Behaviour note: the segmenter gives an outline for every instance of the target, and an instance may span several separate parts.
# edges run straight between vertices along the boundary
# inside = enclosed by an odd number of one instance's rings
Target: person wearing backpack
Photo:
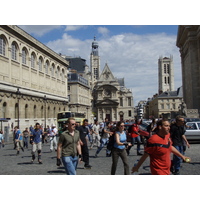
[[[128,160],[127,158],[126,147],[132,145],[129,143],[127,143],[127,139],[125,130],[124,129],[124,123],[120,121],[117,124],[115,135],[115,140],[114,145],[112,149],[112,162],[111,171],[111,175],[115,175],[117,167],[117,165],[119,157],[121,158],[124,166],[124,175],[130,175]]]

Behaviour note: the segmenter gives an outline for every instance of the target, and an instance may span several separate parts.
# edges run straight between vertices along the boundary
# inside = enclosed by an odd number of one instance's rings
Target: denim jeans
[[[28,148],[28,137],[24,137],[24,147]]]
[[[78,158],[76,155],[75,157],[69,156],[65,156],[67,157],[62,157],[62,161],[65,168],[66,174],[69,175],[76,175],[76,171],[78,163]]]
[[[99,148],[97,149],[96,153],[97,155],[108,142],[110,140],[107,138],[102,138],[100,142],[101,142]],[[106,148],[106,153],[110,153],[111,152],[107,149]]]
[[[138,136],[134,138],[131,138],[131,142],[132,146],[128,146],[127,150],[126,150],[129,156],[130,149],[135,145],[135,142],[137,142],[137,151],[139,154],[140,150],[141,140],[140,136]]]
[[[182,158],[178,156],[174,155],[173,156],[173,166],[175,171],[179,171],[180,170],[180,166],[182,161]],[[182,154],[183,154],[183,146],[173,146]]]

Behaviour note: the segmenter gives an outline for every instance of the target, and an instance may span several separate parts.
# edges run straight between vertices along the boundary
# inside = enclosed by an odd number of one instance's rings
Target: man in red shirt
[[[132,168],[132,173],[133,173],[138,170],[147,157],[150,156],[150,167],[152,175],[169,175],[170,173],[171,160],[170,157],[171,152],[185,160],[191,158],[186,157],[173,147],[170,138],[169,129],[170,131],[170,123],[166,120],[160,120],[157,124],[158,130],[159,131],[155,134],[149,139],[145,148],[145,152],[143,156],[141,158],[136,166]]]

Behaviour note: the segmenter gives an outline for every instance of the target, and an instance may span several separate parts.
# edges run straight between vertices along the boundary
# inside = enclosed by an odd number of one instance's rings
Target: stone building
[[[180,105],[182,104],[183,96],[182,91],[182,87],[181,87],[176,90],[178,91],[168,91],[164,92],[159,95],[154,95],[154,97],[148,101],[147,106],[149,107],[146,109],[148,112],[148,116],[152,116],[156,118],[173,118],[180,113]]]
[[[124,79],[118,79],[113,76],[113,74],[107,64],[106,64],[101,74],[94,87],[93,92],[94,108],[94,112],[96,116],[99,121],[103,121],[106,117],[109,121],[115,121],[133,119],[134,113],[133,99],[132,92],[124,86]]]
[[[65,59],[69,61],[69,68],[70,70],[68,76],[68,84],[69,104],[69,108],[74,111],[78,111],[85,114],[91,123],[95,119],[102,121],[106,118],[112,121],[117,121],[125,119],[133,119],[134,113],[132,92],[125,87],[124,80],[123,78],[119,79],[114,77],[114,76],[107,64],[105,66],[101,73],[100,66],[99,46],[95,37],[92,43],[92,50],[90,56],[90,68],[86,64],[86,60],[79,57],[77,58],[65,57]]]
[[[161,94],[162,92],[169,91],[174,91],[174,74],[173,59],[171,55],[170,58],[166,57],[160,57],[158,60],[158,78],[159,84],[158,93]]]
[[[193,109],[197,109],[197,113],[199,113],[200,111],[200,52],[199,54],[200,48],[200,25],[180,25],[178,29],[177,39],[176,44],[178,48],[179,46],[180,51],[182,70],[183,93],[183,99],[187,106],[187,109],[192,109],[192,112],[196,110]]]
[[[54,124],[56,124],[57,113],[60,111],[67,110],[68,96],[67,85],[67,68],[69,63],[59,55],[21,29],[16,26],[1,25],[0,28],[0,100],[1,98],[0,107],[0,118],[11,118],[8,123],[4,124],[4,126],[8,126],[12,128],[19,123],[21,129],[23,129],[38,122],[44,126]]]
[[[174,90],[174,72],[173,59],[171,55],[170,58],[166,57],[160,57],[158,60],[158,94],[156,94],[150,99],[148,99],[145,110],[146,113],[144,114],[147,118],[151,117],[160,118],[164,117],[165,118],[173,118],[178,114],[180,113],[180,105],[182,104],[183,98],[182,87],[178,88],[176,92],[176,90]]]

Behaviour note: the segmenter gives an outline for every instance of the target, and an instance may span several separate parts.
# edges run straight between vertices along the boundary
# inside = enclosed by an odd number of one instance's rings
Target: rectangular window
[[[131,106],[131,98],[129,96],[128,101],[128,106]]]
[[[132,113],[130,109],[128,112],[128,116],[131,117],[132,115]]]
[[[120,98],[120,106],[123,106],[123,98]]]
[[[167,104],[167,109],[170,109],[170,104]]]

